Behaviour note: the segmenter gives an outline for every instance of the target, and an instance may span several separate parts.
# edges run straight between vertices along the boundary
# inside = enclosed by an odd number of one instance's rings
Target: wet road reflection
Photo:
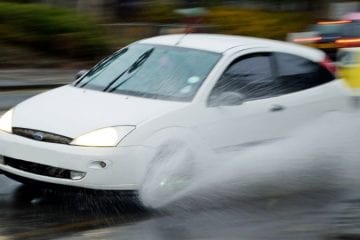
[[[169,209],[165,212],[154,212],[146,211],[132,202],[130,198],[121,198],[116,195],[105,195],[101,193],[88,192],[78,193],[40,189],[21,185],[0,176],[0,239],[71,239],[75,240],[84,239],[147,239],[151,240],[184,239],[360,239],[359,231],[360,209],[360,198],[339,191],[309,192],[304,192],[282,197],[263,199],[229,199],[225,202],[199,207],[195,204],[183,207]]]
[[[42,189],[35,187],[21,185],[1,177],[0,198],[0,239],[49,239],[85,230],[111,226],[126,223],[126,224],[148,218],[149,214],[132,201],[130,197],[123,197],[116,194],[105,194],[101,192],[76,192]]]
[[[353,231],[357,228],[344,228],[351,220],[344,219],[344,215],[351,203],[338,199],[338,193],[322,192],[324,193],[312,193],[290,196],[280,199],[262,199],[228,203],[224,205],[220,205],[206,209],[175,209],[163,215],[159,215],[145,220],[126,225],[118,226],[97,230],[93,230],[75,234],[70,237],[62,238],[76,240],[92,238],[99,239],[147,239],[151,240],[182,239],[360,239],[359,235]]]

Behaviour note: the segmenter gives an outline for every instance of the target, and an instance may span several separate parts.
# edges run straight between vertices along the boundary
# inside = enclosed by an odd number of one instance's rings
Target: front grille
[[[4,157],[4,165],[6,165],[12,167],[16,169],[35,174],[45,176],[57,178],[67,179],[71,179],[71,171],[67,169],[65,169],[53,167],[46,165],[35,163],[30,162],[12,158],[6,157]]]
[[[47,132],[30,129],[13,127],[15,128],[12,129],[13,133],[13,134],[38,141],[54,143],[63,144],[70,144],[73,139],[71,138],[60,135]]]

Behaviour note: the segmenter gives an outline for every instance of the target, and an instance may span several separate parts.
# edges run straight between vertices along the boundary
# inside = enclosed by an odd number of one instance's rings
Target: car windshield
[[[191,101],[204,80],[220,58],[221,54],[198,50],[176,47],[162,46],[143,44],[133,44],[116,52],[96,65],[84,76],[73,84],[77,87],[85,88],[108,92],[151,98],[179,101]]]

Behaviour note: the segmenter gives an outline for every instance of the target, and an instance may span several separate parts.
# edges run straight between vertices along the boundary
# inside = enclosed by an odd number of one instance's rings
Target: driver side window
[[[270,97],[274,95],[274,90],[276,89],[271,58],[271,55],[267,53],[257,53],[240,57],[232,62],[220,78],[211,92],[210,99],[213,99],[220,95],[228,92],[240,94],[246,100]]]

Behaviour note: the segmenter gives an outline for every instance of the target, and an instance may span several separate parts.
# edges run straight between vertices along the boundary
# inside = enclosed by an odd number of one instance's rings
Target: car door
[[[286,114],[287,119],[291,120],[290,131],[296,129],[303,125],[311,124],[314,120],[318,119],[322,116],[331,112],[344,110],[348,104],[348,97],[344,83],[340,80],[336,79],[335,75],[327,68],[323,61],[315,62],[303,57],[289,53],[281,52],[273,52],[273,60],[275,61],[276,77],[277,86],[279,86],[280,95],[270,100],[272,104],[281,106]],[[282,135],[289,136],[287,132]]]
[[[334,76],[319,64],[298,56],[286,53],[270,53],[262,52],[248,54],[235,59],[226,69],[215,85],[210,94],[208,103],[203,120],[197,127],[207,144],[217,152],[241,150],[245,148],[286,138],[296,129],[318,118],[327,112],[340,109],[344,106],[344,96],[338,88],[339,83],[334,81]],[[237,104],[216,104],[216,97],[225,92],[235,92],[244,96],[244,100]]]
[[[259,144],[265,141],[271,141],[279,136],[271,133],[270,125],[278,124],[280,123],[272,123],[275,115],[283,115],[284,112],[272,105],[268,100],[278,95],[275,91],[276,79],[274,68],[274,64],[271,53],[263,52],[256,52],[240,56],[232,61],[226,68],[211,91],[203,117],[202,121],[199,121],[197,129],[204,138],[208,145],[216,151],[238,150],[242,148]],[[217,104],[218,98],[225,93],[237,93],[244,97],[243,101],[233,104]]]

